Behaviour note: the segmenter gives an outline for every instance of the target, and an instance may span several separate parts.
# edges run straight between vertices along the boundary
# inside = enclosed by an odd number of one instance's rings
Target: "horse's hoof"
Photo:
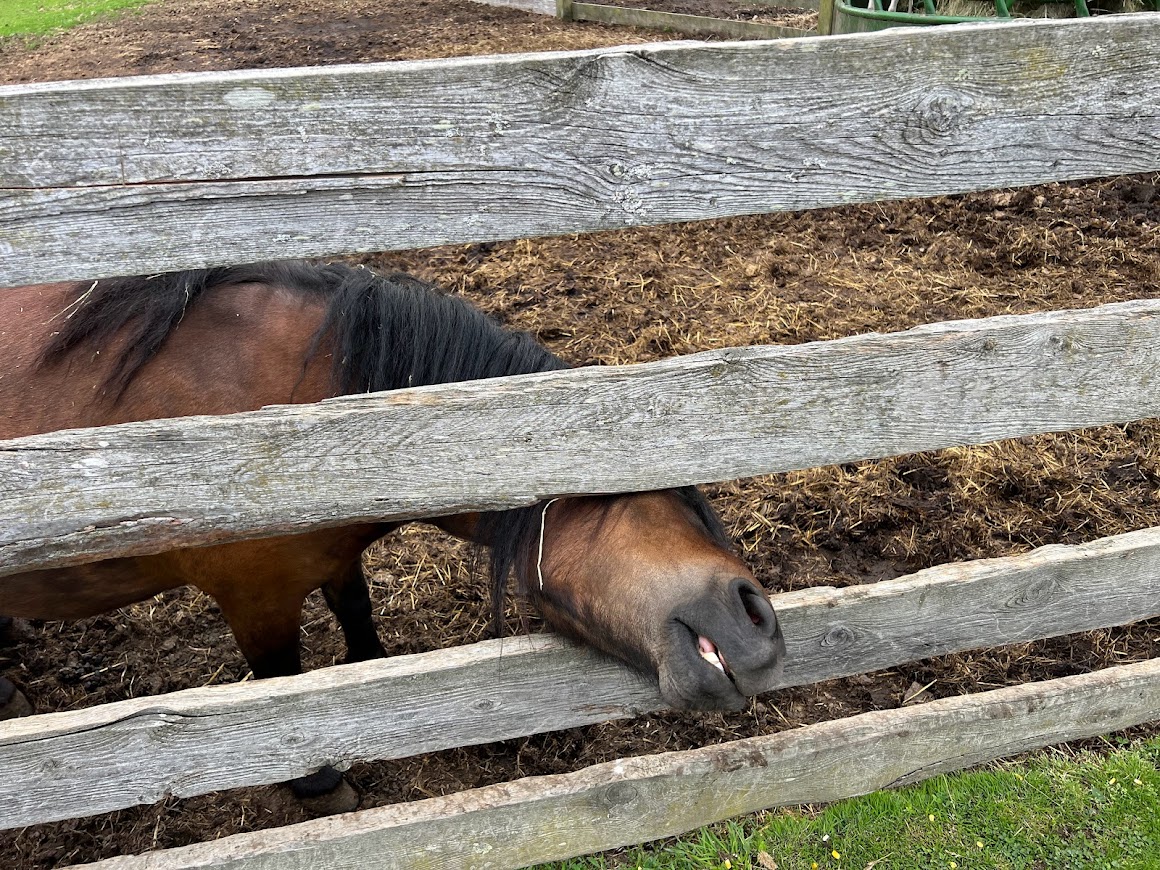
[[[304,809],[313,816],[322,816],[350,812],[358,808],[360,799],[359,795],[338,770],[328,765],[313,773],[291,781],[288,784]]]
[[[14,684],[5,678],[0,677],[0,721],[31,715],[33,711],[32,705],[24,694],[18,690]]]
[[[357,791],[343,778],[335,788],[326,794],[313,797],[298,797],[299,803],[308,814],[315,817],[320,817],[356,811],[360,803],[360,797]]]

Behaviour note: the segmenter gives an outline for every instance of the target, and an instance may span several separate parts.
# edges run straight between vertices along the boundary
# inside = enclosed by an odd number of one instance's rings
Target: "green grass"
[[[997,764],[986,769],[935,778],[915,786],[844,801],[818,811],[782,810],[707,828],[688,836],[606,858],[596,857],[551,865],[560,870],[593,870],[597,868],[711,868],[715,870],[839,870],[909,870],[915,868],[1026,870],[1155,870],[1160,867],[1160,738],[1152,738],[1104,753],[1047,751],[1018,764]]]
[[[0,37],[40,35],[77,25],[102,14],[143,5],[148,0],[0,0]]]

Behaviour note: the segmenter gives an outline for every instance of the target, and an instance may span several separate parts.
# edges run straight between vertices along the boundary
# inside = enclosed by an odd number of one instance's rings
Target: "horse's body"
[[[507,332],[458,299],[439,295],[404,275],[381,279],[364,270],[269,264],[93,283],[46,285],[0,290],[0,438],[157,418],[247,411],[271,404],[313,402],[333,395],[563,368],[563,363],[523,334]],[[731,553],[711,509],[693,489],[608,497],[575,497],[513,511],[439,518],[429,521],[458,536],[493,547],[493,579],[498,595],[511,568],[551,626],[658,676],[664,697],[677,707],[732,708],[776,681],[784,648],[772,608],[744,564]],[[215,598],[256,678],[299,672],[298,632],[303,599],[321,587],[346,636],[351,661],[382,655],[359,562],[363,548],[399,525],[379,522],[0,577],[0,615],[41,619],[84,618],[189,583]]]
[[[326,311],[326,300],[299,295],[277,286],[249,283],[216,288],[199,296],[163,340],[164,348],[122,388],[115,376],[120,361],[137,346],[131,323],[108,340],[82,344],[49,365],[41,358],[53,340],[85,314],[84,304],[74,304],[89,285],[43,285],[0,292],[0,334],[7,356],[0,377],[0,437],[7,438],[63,429],[187,415],[233,413],[278,403],[315,401],[331,395],[331,355],[319,352],[304,366],[305,352]],[[347,578],[356,574],[361,550],[394,527],[381,523],[177,551],[152,556],[109,560],[62,570],[40,571],[0,578],[0,615],[44,619],[85,618],[182,585],[195,585],[216,599],[256,677],[298,673],[299,599],[325,584],[328,599],[341,600]],[[383,654],[372,629],[351,652],[355,660]]]

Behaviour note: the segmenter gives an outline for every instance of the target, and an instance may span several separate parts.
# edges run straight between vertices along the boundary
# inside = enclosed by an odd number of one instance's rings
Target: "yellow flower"
[[[817,862],[811,862],[811,870],[818,870],[819,866]]]
[[[957,869],[957,863],[954,861],[950,861],[948,866],[952,869],[950,870],[955,870],[956,867]]]
[[[930,822],[934,822],[935,820],[935,815],[931,813],[928,817]]]
[[[981,841],[976,841],[976,844],[977,848],[982,849],[984,848],[984,843]]]
[[[730,859],[726,859],[723,863],[724,870],[731,870],[732,866]]]
[[[842,858],[841,857],[840,853],[836,850],[832,850],[831,854],[832,854],[833,858],[838,859]]]
[[[1114,785],[1117,781],[1115,777],[1114,777],[1109,780],[1108,785]]]

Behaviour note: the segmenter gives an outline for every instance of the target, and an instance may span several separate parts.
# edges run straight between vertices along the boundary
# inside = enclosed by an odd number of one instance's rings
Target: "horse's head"
[[[773,688],[781,673],[785,644],[770,600],[742,561],[730,551],[719,523],[704,499],[692,488],[607,497],[562,498],[536,510],[536,527],[526,564],[516,565],[526,588],[552,627],[658,676],[663,698],[676,708],[737,709],[745,706],[744,698]]]

